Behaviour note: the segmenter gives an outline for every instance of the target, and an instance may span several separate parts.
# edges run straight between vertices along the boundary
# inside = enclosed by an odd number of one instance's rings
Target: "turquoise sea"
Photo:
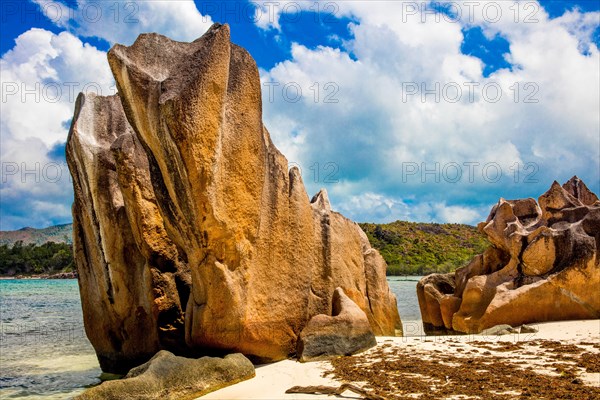
[[[101,372],[93,349],[84,332],[77,280],[35,280],[0,280],[0,399],[68,399],[82,392],[86,386],[98,384]],[[422,330],[415,287],[419,277],[393,278],[388,279],[391,290],[396,294],[405,334],[420,334]]]
[[[93,349],[84,332],[77,280],[0,280],[0,398],[5,399],[27,398],[34,399],[68,399],[83,391],[85,386],[99,383],[100,369]]]

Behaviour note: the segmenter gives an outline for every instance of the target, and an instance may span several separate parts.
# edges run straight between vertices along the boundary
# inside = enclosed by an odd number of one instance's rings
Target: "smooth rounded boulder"
[[[146,363],[130,370],[128,374],[122,379],[107,381],[86,391],[75,399],[82,400],[177,400],[193,399],[219,389],[255,377],[255,370],[253,364],[241,354],[229,354],[223,358],[213,357],[203,357],[199,359],[192,359],[176,356],[165,350],[159,352]]]
[[[333,295],[331,316],[320,314],[313,317],[302,331],[298,343],[297,356],[301,362],[321,360],[337,356],[346,356],[358,353],[374,347],[377,343],[366,314],[345,294],[342,288],[336,288]]]

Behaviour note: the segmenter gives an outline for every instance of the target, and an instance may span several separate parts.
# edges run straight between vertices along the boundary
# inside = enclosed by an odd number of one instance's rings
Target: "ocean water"
[[[78,285],[76,280],[0,280],[0,399],[69,399],[82,392],[86,387],[100,383],[101,371],[93,349],[84,332]],[[392,276],[388,281],[391,289],[397,296],[399,311],[403,322],[405,335],[422,335],[422,327],[416,293],[416,284],[419,277],[396,278]]]
[[[76,280],[0,280],[0,398],[5,399],[27,398],[32,399],[68,399],[82,392],[86,386],[98,384],[101,371],[93,349],[84,332],[78,285]]]
[[[417,283],[421,277],[419,276],[410,276],[408,277],[388,277],[388,283],[392,292],[396,295],[398,308],[403,326],[404,336],[420,336],[425,335],[423,328],[421,316],[417,298],[416,289]]]

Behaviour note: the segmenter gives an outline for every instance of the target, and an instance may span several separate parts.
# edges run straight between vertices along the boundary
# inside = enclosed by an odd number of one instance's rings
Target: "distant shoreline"
[[[424,276],[420,275],[407,275],[403,276],[395,275],[388,275],[385,277],[389,280],[396,281],[412,281],[417,282]]]
[[[50,274],[43,274],[27,275],[5,276],[0,276],[0,280],[41,280],[74,279],[78,279],[78,276],[76,272],[60,272],[62,273]]]

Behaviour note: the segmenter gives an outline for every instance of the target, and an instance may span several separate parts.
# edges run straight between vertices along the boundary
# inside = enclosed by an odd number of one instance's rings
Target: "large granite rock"
[[[144,364],[132,369],[123,379],[107,381],[97,386],[87,390],[76,399],[80,400],[176,400],[193,399],[219,389],[255,377],[255,370],[253,364],[241,354],[229,354],[223,358],[213,357],[204,357],[197,359],[190,359],[176,356],[167,351],[162,350]]]
[[[116,45],[107,54],[120,93],[116,96],[79,95],[67,145],[67,159],[74,183],[74,244],[86,332],[97,353],[103,371],[122,372],[146,361],[161,348],[178,354],[199,355],[215,349],[246,354],[258,360],[278,360],[295,352],[298,335],[314,315],[331,313],[334,288],[339,287],[365,312],[375,335],[394,335],[401,327],[395,299],[385,280],[386,264],[357,224],[332,211],[324,189],[309,202],[298,168],[288,169],[287,159],[276,149],[263,125],[259,74],[255,62],[246,51],[230,42],[229,26],[215,24],[205,35],[191,43],[176,42],[157,34],[142,34],[131,47]]]
[[[370,348],[377,344],[375,337],[366,315],[344,292],[340,287],[334,291],[332,303],[332,315],[319,314],[313,317],[302,331],[298,340],[297,353],[299,360],[303,362],[324,359],[336,356],[352,355]]]
[[[538,199],[510,200],[501,199],[491,212],[486,222],[479,223],[478,229],[487,236],[492,245],[481,255],[476,256],[468,265],[451,274],[424,277],[418,284],[418,298],[426,331],[445,329],[473,333],[501,324],[517,326],[527,323],[561,320],[590,319],[600,318],[600,201],[579,178],[574,177],[562,186],[555,181],[549,190]]]

